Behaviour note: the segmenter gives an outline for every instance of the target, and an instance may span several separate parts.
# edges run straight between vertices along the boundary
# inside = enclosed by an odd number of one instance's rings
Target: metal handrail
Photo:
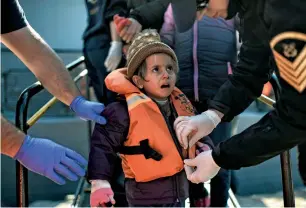
[[[282,175],[283,195],[284,203],[284,207],[295,207],[295,201],[293,185],[292,178],[291,170],[290,151],[288,150],[286,151],[281,153],[280,155],[281,169]],[[270,81],[270,82],[274,91],[276,101],[278,101],[280,96],[281,91],[281,87],[275,74],[274,73]],[[276,103],[273,99],[266,97],[268,96],[260,95],[262,96],[258,98],[258,100],[271,107]]]
[[[20,128],[26,135],[28,130],[44,113],[48,108],[56,102],[56,99],[52,98],[47,104],[43,106],[43,110],[40,110],[33,115],[29,121],[27,120],[28,108],[31,98],[43,90],[44,88],[39,81],[38,81],[26,88],[21,94],[17,102],[16,108],[15,123],[16,127]],[[21,207],[25,207],[29,205],[28,194],[28,174],[27,169],[22,166],[17,160],[16,163],[16,190],[17,206]],[[83,63],[84,63],[85,58],[82,56],[77,59],[66,66],[69,71],[71,71]],[[80,72],[84,74],[84,77],[87,73],[87,69],[85,75],[84,71]],[[78,76],[78,80],[82,77]]]

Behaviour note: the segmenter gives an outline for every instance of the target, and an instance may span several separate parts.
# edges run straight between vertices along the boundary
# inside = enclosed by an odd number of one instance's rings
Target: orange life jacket
[[[112,72],[106,77],[105,82],[108,89],[125,96],[127,101],[130,123],[127,139],[124,143],[124,147],[139,146],[142,141],[148,138],[149,146],[163,156],[160,161],[149,158],[147,160],[143,154],[134,154],[130,155],[126,154],[120,154],[122,161],[122,165],[126,178],[133,178],[138,182],[145,182],[164,177],[171,176],[183,170],[183,161],[174,142],[174,138],[172,137],[166,122],[159,108],[155,102],[143,93],[126,78],[126,67]],[[190,102],[186,97],[179,89],[175,88],[170,96],[170,100],[179,116],[190,116],[194,115],[194,109]],[[195,154],[195,146],[189,148],[189,157],[193,158]],[[182,149],[183,157],[186,157],[187,151]]]

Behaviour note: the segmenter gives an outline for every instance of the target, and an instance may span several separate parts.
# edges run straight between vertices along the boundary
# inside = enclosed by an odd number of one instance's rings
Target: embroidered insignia
[[[305,90],[306,86],[306,34],[295,32],[285,32],[276,36],[271,40],[270,45],[278,68],[281,76],[284,80],[301,93]]]
[[[194,114],[195,113],[193,105],[191,103],[184,94],[179,94],[178,97],[181,103],[181,109],[191,114]]]

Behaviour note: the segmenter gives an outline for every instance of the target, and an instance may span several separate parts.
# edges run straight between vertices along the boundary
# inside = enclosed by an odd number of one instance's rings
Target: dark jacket
[[[96,124],[91,139],[89,160],[88,169],[88,180],[93,180],[98,179],[111,181],[114,171],[114,167],[117,154],[116,154],[126,139],[129,129],[129,116],[126,103],[122,101],[109,104],[104,110],[101,115],[107,118],[107,124],[105,125]],[[178,199],[183,202],[188,196],[188,182],[184,170],[170,177],[161,178],[153,181],[140,183],[137,182],[133,179],[126,179],[125,183],[126,195],[130,206],[133,205],[159,205],[173,203]],[[213,148],[212,141],[207,137],[202,141]],[[174,120],[169,119],[164,119],[172,128]],[[173,138],[176,136],[172,133]],[[169,132],[174,132],[173,129]]]
[[[215,18],[203,17],[203,19],[195,22],[192,28],[183,33],[177,32],[173,16],[172,7],[169,6],[164,16],[164,23],[160,33],[163,41],[174,49],[178,59],[180,69],[179,74],[179,79],[177,85],[191,101],[202,101],[204,104],[210,98],[214,96],[222,85],[227,80],[231,67],[236,64],[237,55],[236,40],[236,32],[233,18],[227,21],[221,18]]]
[[[105,45],[108,45],[111,40],[109,24],[113,20],[113,16],[117,14],[121,16],[126,16],[128,13],[127,4],[125,0],[94,0],[96,1],[89,0],[85,0],[87,11],[88,18],[87,19],[87,26],[83,35],[84,42],[87,48],[98,48],[105,47]]]
[[[270,80],[273,70],[278,78],[282,89],[280,97],[275,106],[275,110],[267,114],[263,119],[240,134],[220,144],[213,153],[214,160],[223,168],[234,169],[258,164],[277,155],[285,150],[289,149],[306,140],[306,90],[300,93],[283,79],[280,75],[271,51],[269,44],[272,38],[281,33],[287,31],[293,31],[306,33],[306,1],[298,0],[287,1],[283,0],[256,0],[252,1],[244,0],[231,0],[230,8],[236,8],[240,15],[242,28],[241,35],[243,40],[237,65],[229,79],[220,89],[218,93],[209,103],[209,107],[216,109],[224,113],[223,121],[229,121],[242,112],[261,94],[264,84]]]
[[[142,26],[142,29],[146,29],[150,28],[158,30],[162,27],[164,14],[170,2],[170,0],[128,0],[128,7],[133,9],[134,10],[130,11],[129,17],[136,19]]]

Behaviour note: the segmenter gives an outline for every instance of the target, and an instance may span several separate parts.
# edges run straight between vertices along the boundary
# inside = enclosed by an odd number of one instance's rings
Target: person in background
[[[117,13],[121,16],[127,16],[127,4],[125,0],[85,0],[88,15],[87,22],[87,26],[83,35],[84,44],[83,51],[85,59],[85,63],[88,70],[88,74],[90,78],[90,84],[93,86],[96,97],[102,103],[108,104],[115,101],[116,95],[105,88],[104,81],[106,75],[110,72],[125,64],[122,58],[122,48],[123,44],[119,35],[117,34],[113,20],[113,16]]]
[[[228,74],[232,73],[232,66],[236,64],[237,56],[237,41],[235,23],[234,18],[230,20],[225,20],[222,18],[216,18],[204,17],[200,20],[194,22],[193,27],[184,33],[179,33],[176,28],[173,16],[172,8],[170,4],[164,16],[164,23],[160,33],[162,40],[167,44],[173,48],[178,58],[180,68],[179,79],[177,85],[185,94],[199,112],[207,111],[208,106],[207,101],[213,97],[228,78]],[[230,170],[221,169],[217,175],[211,181],[211,196],[210,207],[227,207],[228,193],[230,186]],[[213,140],[214,144],[218,144],[231,136],[231,124],[227,122],[223,122],[208,136]],[[195,185],[191,186],[195,194],[199,193],[204,184]],[[209,206],[208,200],[200,205],[205,206]],[[199,202],[195,199],[197,207]]]

